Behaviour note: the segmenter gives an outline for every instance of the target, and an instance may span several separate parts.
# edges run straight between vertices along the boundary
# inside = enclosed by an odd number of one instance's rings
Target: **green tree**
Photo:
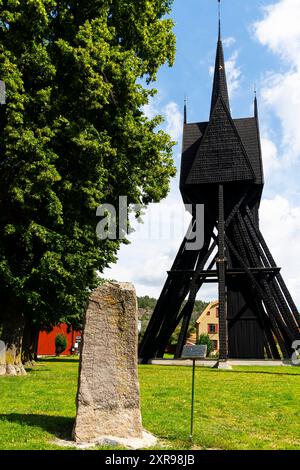
[[[7,363],[20,364],[24,326],[28,321],[36,328],[49,328],[63,319],[75,324],[81,318],[89,291],[97,285],[97,274],[115,260],[120,244],[118,240],[96,240],[96,207],[103,203],[117,204],[119,195],[127,195],[129,204],[157,202],[167,195],[170,177],[175,175],[172,156],[173,143],[163,131],[157,129],[162,117],[147,119],[141,109],[155,93],[151,85],[160,66],[167,62],[172,65],[175,52],[175,37],[172,31],[173,23],[168,15],[173,0],[0,0],[0,78],[6,82],[8,102],[0,117],[0,321],[2,325],[2,338],[7,344]]]
[[[176,328],[173,333],[169,341],[169,345],[173,346],[178,344],[180,332],[181,330],[181,322]],[[186,339],[189,339],[190,336],[196,332],[196,330],[194,326],[190,324],[187,332]]]
[[[147,294],[146,296],[140,297],[138,297],[138,307],[144,309],[148,309],[153,311],[157,302],[157,299],[149,297]]]
[[[67,345],[67,340],[64,334],[57,334],[55,338],[55,348],[56,356],[60,356],[66,349]]]
[[[197,341],[197,344],[200,345],[207,345],[207,356],[209,356],[212,350],[212,342],[208,334],[201,334]]]

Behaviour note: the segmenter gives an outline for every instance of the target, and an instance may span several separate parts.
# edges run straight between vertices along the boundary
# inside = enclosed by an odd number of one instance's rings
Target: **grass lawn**
[[[300,367],[236,367],[231,371],[221,371],[203,368],[196,368],[195,434],[193,446],[188,440],[190,413],[191,367],[147,366],[141,365],[139,369],[144,427],[159,438],[158,449],[300,449]],[[28,372],[27,377],[0,377],[0,449],[58,449],[52,442],[56,437],[70,437],[75,415],[75,398],[77,383],[78,361],[74,359],[47,359],[39,362],[37,366]]]

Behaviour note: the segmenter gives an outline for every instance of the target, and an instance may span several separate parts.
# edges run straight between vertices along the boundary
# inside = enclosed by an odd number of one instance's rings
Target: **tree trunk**
[[[22,363],[27,364],[32,366],[37,358],[37,350],[38,342],[39,330],[36,326],[32,321],[27,321],[25,325],[23,338],[22,351]]]
[[[20,311],[20,309],[16,302],[10,302],[4,311],[1,316],[2,330],[1,339],[5,346],[4,350],[0,354],[0,375],[25,375],[26,373],[22,363],[22,344],[24,331],[25,321],[24,315]]]

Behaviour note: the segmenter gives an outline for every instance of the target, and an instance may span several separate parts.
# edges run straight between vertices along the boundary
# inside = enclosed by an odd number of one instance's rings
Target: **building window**
[[[210,316],[210,311],[208,311],[207,314],[207,316]]]
[[[219,318],[219,307],[216,307],[216,317]]]
[[[214,351],[218,350],[218,341],[216,340],[212,340],[212,350]]]
[[[209,334],[213,334],[217,333],[217,325],[215,324],[208,324],[208,332]]]

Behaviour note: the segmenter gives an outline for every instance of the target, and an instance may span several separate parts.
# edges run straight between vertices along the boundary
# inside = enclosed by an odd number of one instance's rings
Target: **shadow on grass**
[[[28,366],[28,368],[26,365],[25,369],[27,373],[31,375],[32,374],[38,373],[41,372],[48,372],[52,370],[46,367],[41,368],[43,369],[37,367],[37,366],[32,367]]]
[[[79,359],[77,358],[65,359],[67,358],[46,357],[48,358],[39,358],[37,362],[40,363],[46,362],[53,363],[79,363]]]
[[[288,376],[293,377],[293,376],[297,377],[300,376],[300,367],[299,369],[299,373],[278,372],[262,371],[253,371],[241,370],[239,371],[235,370],[223,371],[219,369],[212,368],[211,371],[212,372],[217,372],[242,374],[263,374],[267,375],[284,376]]]
[[[70,439],[72,434],[73,424],[74,426],[74,419],[72,418],[57,416],[46,415],[24,414],[10,413],[12,414],[0,414],[0,421],[7,421],[11,423],[16,423],[24,426],[24,425],[42,429],[47,432],[59,438],[64,439]]]

